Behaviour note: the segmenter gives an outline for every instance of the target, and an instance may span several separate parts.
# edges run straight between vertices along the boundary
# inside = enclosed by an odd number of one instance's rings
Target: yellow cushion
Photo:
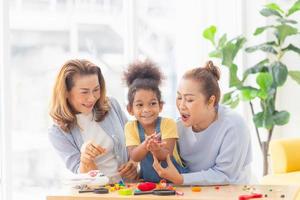
[[[268,185],[299,185],[300,187],[300,171],[298,172],[293,172],[281,174],[273,174],[265,176],[262,179],[261,184]]]
[[[296,171],[300,171],[300,138],[290,138],[288,139],[272,140],[270,144],[271,163],[272,169],[274,174],[281,173],[291,172]]]

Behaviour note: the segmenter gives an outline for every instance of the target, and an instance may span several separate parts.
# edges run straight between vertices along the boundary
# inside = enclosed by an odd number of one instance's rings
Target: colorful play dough
[[[133,192],[132,189],[120,189],[118,192],[119,195],[125,196],[132,195]]]
[[[144,182],[146,183],[142,183],[138,184],[137,188],[141,191],[150,191],[156,188],[156,184],[151,182]]]
[[[190,189],[194,192],[200,192],[201,191],[201,187],[199,186],[194,186]]]

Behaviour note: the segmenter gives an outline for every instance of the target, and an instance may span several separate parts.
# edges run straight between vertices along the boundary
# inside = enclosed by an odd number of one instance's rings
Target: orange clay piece
[[[162,179],[159,183],[159,185],[163,188],[165,188],[167,185],[167,181],[164,179]]]
[[[170,185],[169,185],[165,188],[168,190],[176,190],[176,187],[174,187]]]
[[[194,192],[200,192],[201,191],[201,187],[199,186],[194,186],[190,189]]]
[[[167,187],[167,183],[165,179],[161,179],[163,180],[159,180],[161,181],[157,184],[156,189],[165,189]]]

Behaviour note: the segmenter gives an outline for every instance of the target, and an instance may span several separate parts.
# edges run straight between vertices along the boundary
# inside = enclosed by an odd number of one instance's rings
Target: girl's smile
[[[135,94],[133,103],[132,108],[127,109],[131,115],[135,116],[135,117],[141,124],[144,128],[148,127],[155,128],[155,123],[162,109],[162,105],[158,100],[155,93],[152,90],[138,89]]]

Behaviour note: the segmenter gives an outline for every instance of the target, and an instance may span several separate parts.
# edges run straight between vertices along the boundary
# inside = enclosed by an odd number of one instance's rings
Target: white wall
[[[300,104],[297,102],[300,98],[300,85],[288,77],[288,79],[284,86],[278,89],[277,97],[277,101],[276,108],[279,110],[287,110],[291,114],[290,121],[287,125],[283,126],[276,126],[273,135],[273,139],[288,137],[300,137],[299,125],[300,119]],[[270,39],[270,35],[264,33],[258,37],[253,37],[253,32],[257,27],[266,25],[268,23],[272,23],[272,18],[267,19],[259,14],[259,10],[263,7],[261,6],[271,2],[274,2],[281,6],[285,10],[291,6],[295,1],[290,0],[286,1],[281,0],[273,1],[245,1],[245,9],[244,32],[248,39],[249,46],[254,45]],[[300,62],[300,56],[294,53],[287,53],[284,58],[283,61],[287,66],[289,70],[300,70],[299,64]],[[265,57],[265,54],[261,52],[256,52],[243,57],[245,66],[250,67],[257,63]],[[261,163],[261,156],[259,150],[254,154],[253,169],[260,169]],[[251,125],[253,139],[255,149],[259,149],[256,136],[255,135],[253,123]],[[293,42],[296,46],[300,47],[300,35],[299,35],[289,42]],[[246,115],[250,123],[252,117],[248,107]],[[296,14],[291,17],[299,21],[299,13]],[[257,172],[257,176],[259,177],[262,175],[262,171]],[[300,30],[300,26],[298,23],[298,30]]]
[[[290,113],[290,121],[287,125],[275,128],[274,138],[289,137],[300,137],[300,102],[299,104],[300,96],[300,85],[290,78],[288,78],[287,82],[283,87],[278,90],[278,105],[277,103],[278,108],[289,111]],[[284,57],[283,61],[287,66],[289,70],[300,70],[300,55],[295,53],[287,53]],[[285,1],[281,0],[276,0],[275,2],[281,5],[285,8],[289,8],[294,1],[290,0]],[[297,46],[300,47],[300,34],[297,35],[299,36],[293,37],[293,40],[288,40]],[[299,22],[300,16],[299,12],[292,15],[292,18],[298,20],[298,30],[300,33],[300,26]]]
[[[8,82],[9,84],[9,76],[7,76],[9,72],[8,68],[9,66],[8,59],[9,55],[8,30],[8,1],[0,1],[0,146],[0,156],[1,172],[0,176],[1,180],[0,185],[0,199],[11,199],[11,183],[10,176],[11,170],[10,166],[11,162],[11,139],[10,122],[11,124],[10,117],[10,108],[8,103],[10,99],[10,92]]]

